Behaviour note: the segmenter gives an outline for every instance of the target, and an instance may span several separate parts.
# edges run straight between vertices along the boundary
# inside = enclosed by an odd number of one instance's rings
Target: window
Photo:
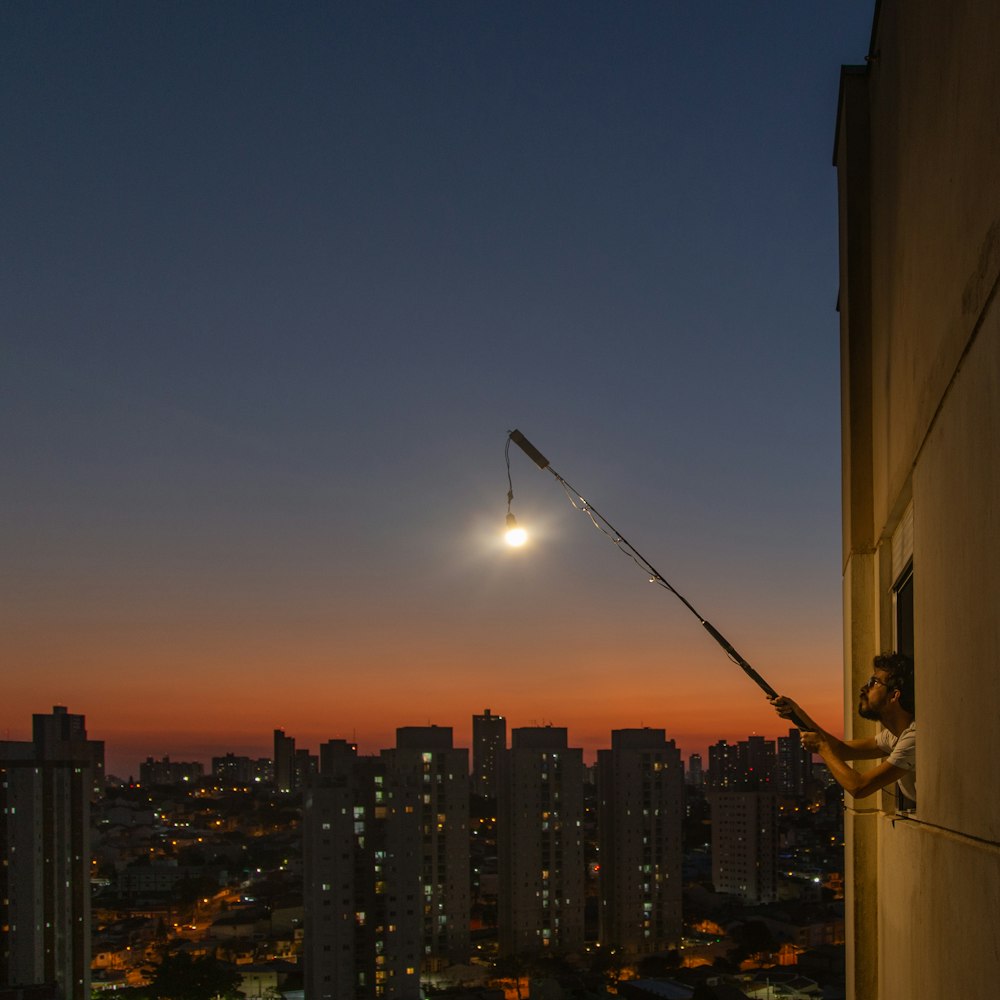
[[[913,507],[910,503],[895,530],[892,539],[892,558],[893,644],[895,650],[906,655],[915,661],[914,580],[913,555]],[[912,810],[916,804],[905,797],[897,784],[896,789],[896,810]]]
[[[914,618],[913,595],[913,569],[911,561],[894,584],[893,589],[895,645],[896,650],[912,658],[914,654]]]
[[[891,543],[891,563],[894,628],[894,649],[912,658],[914,653],[913,584],[913,507],[911,502],[907,507],[893,533]]]

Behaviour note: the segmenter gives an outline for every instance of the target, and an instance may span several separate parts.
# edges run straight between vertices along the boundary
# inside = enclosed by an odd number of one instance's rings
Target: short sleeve
[[[916,742],[915,725],[911,725],[900,735],[887,759],[888,763],[907,771],[914,771],[916,767]]]

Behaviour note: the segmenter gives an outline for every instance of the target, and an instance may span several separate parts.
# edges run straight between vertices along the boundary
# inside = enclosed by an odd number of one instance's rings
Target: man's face
[[[858,712],[862,718],[873,720],[879,720],[884,709],[890,702],[894,693],[887,685],[888,676],[884,670],[875,669],[869,681],[861,687],[859,699]]]

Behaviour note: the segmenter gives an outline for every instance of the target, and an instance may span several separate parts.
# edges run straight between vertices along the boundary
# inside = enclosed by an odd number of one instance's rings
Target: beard
[[[863,698],[859,700],[858,711],[859,716],[868,720],[878,720],[880,717],[879,712],[869,706],[867,699]]]

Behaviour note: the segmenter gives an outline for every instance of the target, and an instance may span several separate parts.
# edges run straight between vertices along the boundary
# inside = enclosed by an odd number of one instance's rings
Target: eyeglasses
[[[888,688],[888,684],[877,676],[873,675],[861,686],[866,689],[869,689],[877,684],[880,684]]]

